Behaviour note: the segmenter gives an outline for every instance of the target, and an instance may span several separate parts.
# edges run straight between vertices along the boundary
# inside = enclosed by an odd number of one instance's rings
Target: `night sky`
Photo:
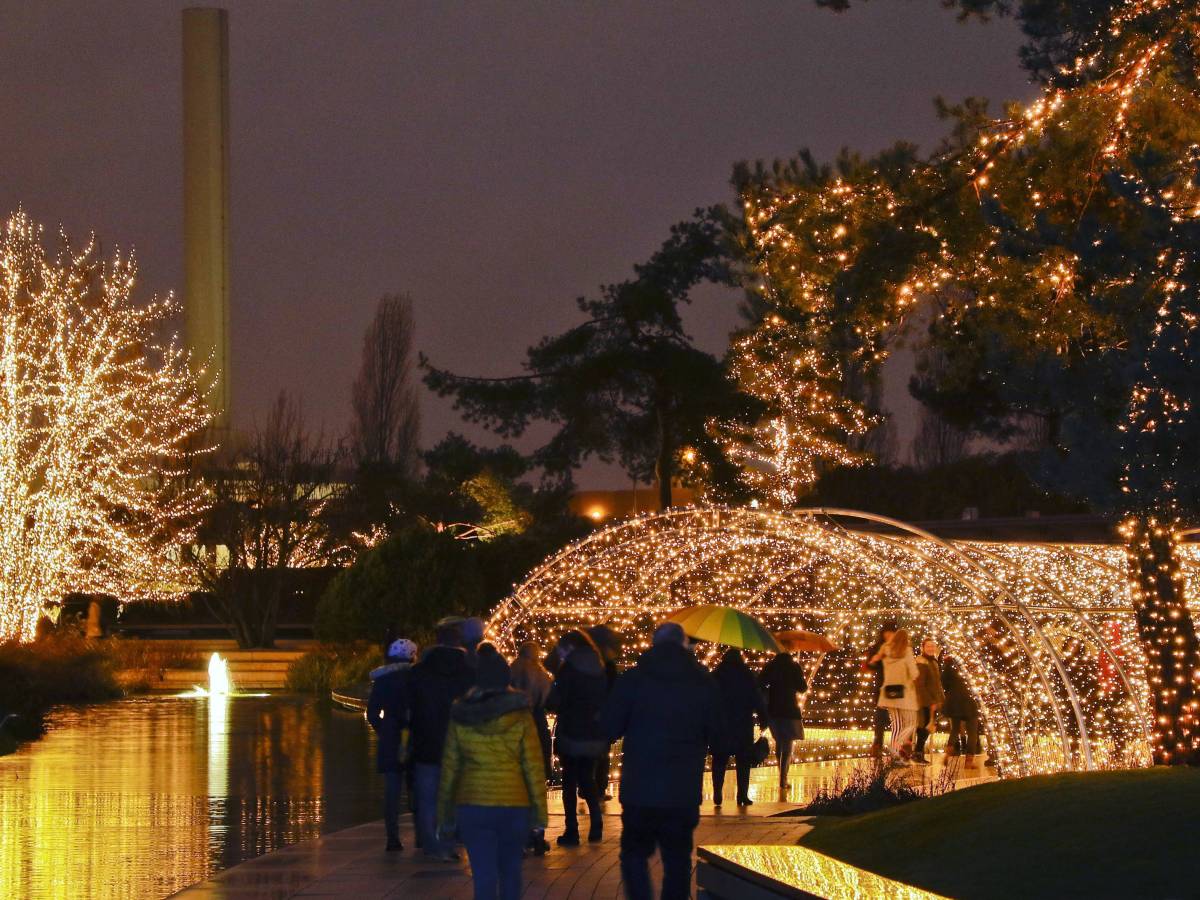
[[[345,427],[362,334],[379,294],[406,291],[414,297],[420,346],[436,363],[467,373],[496,375],[514,371],[528,343],[577,321],[572,298],[624,277],[664,239],[668,227],[698,206],[733,200],[727,181],[735,160],[789,156],[804,145],[827,159],[845,145],[870,153],[901,137],[930,147],[942,133],[930,98],[984,95],[996,102],[1032,95],[1015,57],[1020,35],[1011,21],[962,25],[935,0],[877,0],[843,16],[817,9],[808,2],[550,3],[269,2],[231,3],[232,280],[235,422],[251,424],[282,387],[302,397],[311,420],[335,433]],[[5,136],[0,158],[0,205],[5,213],[20,205],[52,231],[60,224],[77,239],[94,230],[107,248],[136,248],[145,293],[181,290],[180,8],[173,2],[53,3],[8,4],[0,16],[0,118]],[[689,314],[689,326],[706,347],[719,352],[737,319],[733,299],[713,292]],[[429,445],[452,427],[475,436],[442,401],[425,395],[423,439]],[[624,479],[593,465],[579,479],[585,486],[624,485]]]

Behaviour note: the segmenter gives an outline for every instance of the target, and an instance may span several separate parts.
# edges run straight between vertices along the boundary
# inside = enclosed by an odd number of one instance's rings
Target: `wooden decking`
[[[241,864],[175,896],[183,898],[234,898],[351,897],[357,900],[387,898],[472,898],[471,880],[465,859],[459,863],[441,863],[427,859],[412,848],[411,824],[406,820],[402,826],[405,851],[385,854],[382,822],[370,823],[287,848]],[[546,900],[620,897],[619,844],[620,826],[619,807],[609,803],[604,843],[568,849],[554,848],[546,857],[526,859],[524,899]],[[809,829],[802,819],[715,813],[709,806],[696,832],[696,844],[792,844]],[[552,815],[548,835],[551,839],[562,830],[562,815]],[[654,878],[660,877],[655,865]]]

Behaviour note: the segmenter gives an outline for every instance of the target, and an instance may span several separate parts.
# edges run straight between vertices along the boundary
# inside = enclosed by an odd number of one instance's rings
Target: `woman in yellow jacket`
[[[439,830],[448,831],[456,828],[466,847],[472,869],[475,900],[517,900],[522,893],[522,854],[531,829],[547,826],[546,780],[540,742],[527,695],[509,688],[509,666],[492,647],[480,651],[476,686],[453,704],[442,761],[438,805]]]

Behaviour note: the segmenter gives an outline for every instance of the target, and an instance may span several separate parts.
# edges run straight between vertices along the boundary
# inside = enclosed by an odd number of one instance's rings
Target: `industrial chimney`
[[[228,13],[222,8],[190,8],[183,10],[183,154],[184,212],[184,337],[197,365],[207,364],[216,383],[209,397],[217,433],[225,433],[231,422],[231,371],[229,286],[229,166]]]

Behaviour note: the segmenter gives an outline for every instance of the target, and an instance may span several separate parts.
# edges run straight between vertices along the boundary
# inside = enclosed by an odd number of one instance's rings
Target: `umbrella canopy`
[[[687,635],[693,639],[719,643],[750,650],[779,652],[780,646],[770,633],[758,620],[746,613],[730,607],[711,605],[682,608],[670,615],[667,620],[679,624]]]
[[[829,652],[837,649],[833,643],[824,635],[802,630],[792,630],[788,631],[775,632],[774,636],[787,652]]]

